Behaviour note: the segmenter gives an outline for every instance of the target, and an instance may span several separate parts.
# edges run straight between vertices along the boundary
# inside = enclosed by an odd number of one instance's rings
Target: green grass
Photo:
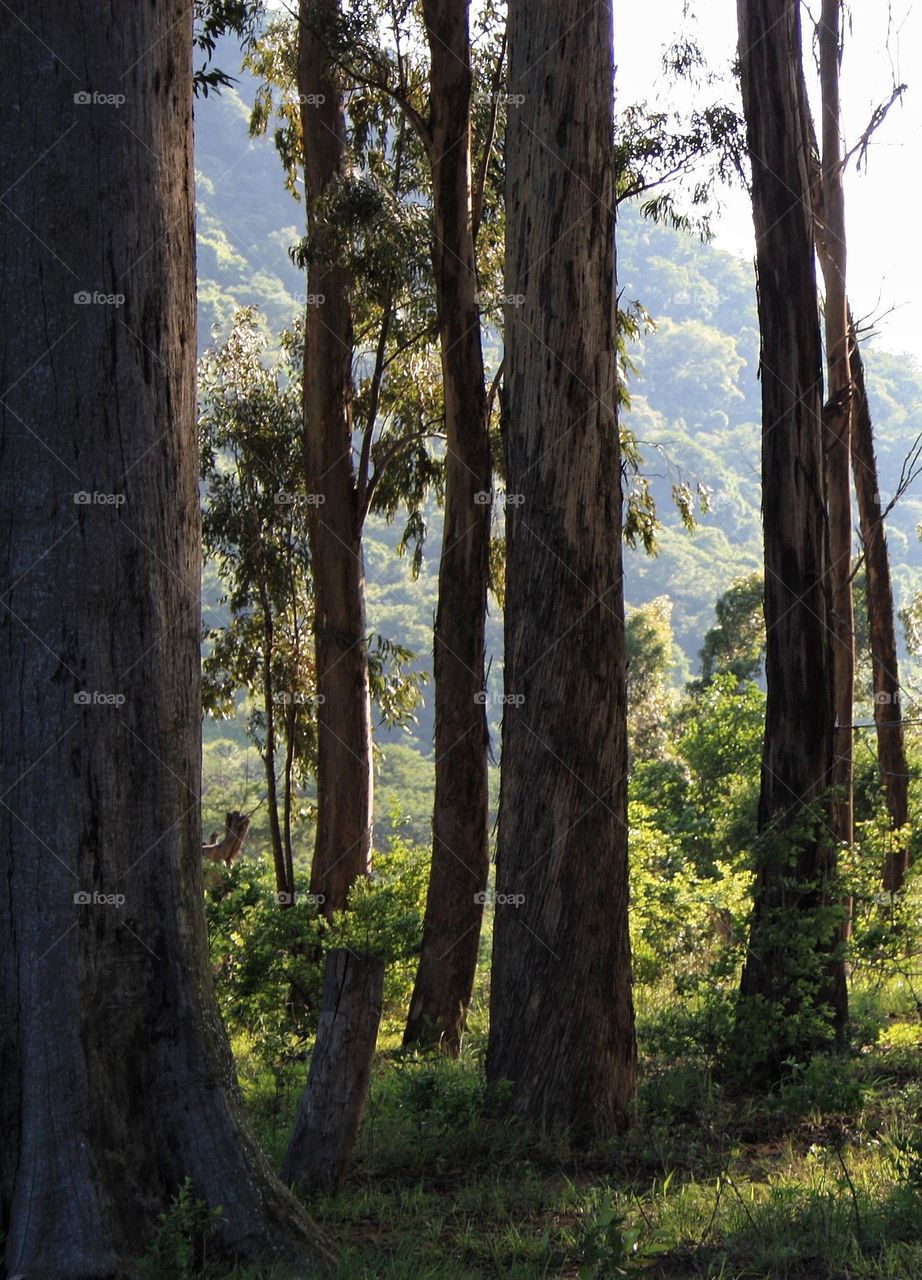
[[[482,991],[460,1061],[400,1051],[391,1026],[382,1034],[364,1121],[350,1175],[341,1194],[312,1198],[309,1212],[339,1250],[338,1280],[449,1280],[640,1277],[656,1280],[905,1280],[922,1276],[922,1022],[912,994],[893,981],[853,991],[853,1041],[847,1053],[806,1063],[769,1096],[735,1096],[719,1078],[720,1045],[727,1032],[719,1002],[686,1000],[679,1008],[662,993],[643,991],[639,1006],[640,1078],[633,1125],[627,1133],[586,1153],[529,1132],[508,1112],[505,1095],[488,1090],[483,1075],[486,1003]],[[306,1071],[303,1061],[276,1072],[260,1062],[254,1046],[241,1039],[235,1044],[246,1102],[259,1138],[276,1166],[285,1148]],[[212,1280],[299,1280],[283,1268],[208,1272]],[[144,1272],[154,1280],[193,1280],[200,1271],[154,1268]],[[199,1210],[187,1203],[176,1237]]]
[[[625,1136],[586,1154],[527,1134],[485,1086],[482,1073],[483,1028],[479,1025],[459,1063],[387,1049],[379,1055],[355,1162],[343,1192],[311,1201],[311,1213],[340,1248],[339,1280],[462,1280],[486,1277],[508,1278],[646,1276],[653,1280],[892,1280],[922,1275],[922,1026],[912,1003],[892,991],[854,1001],[861,1033],[848,1056],[814,1060],[768,1097],[729,1097],[713,1071],[711,1014],[691,1012],[681,1021],[651,1000],[641,1024],[641,1076],[634,1125]],[[248,1102],[261,1138],[275,1158],[281,1156],[297,1100],[296,1087],[280,1095],[258,1072],[247,1084]]]

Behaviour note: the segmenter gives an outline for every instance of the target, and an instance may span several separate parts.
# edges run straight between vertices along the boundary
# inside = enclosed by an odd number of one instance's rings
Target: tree
[[[810,190],[809,141],[801,55],[800,14],[798,0],[738,0],[741,84],[752,170],[752,200],[757,249],[758,305],[762,345],[762,470],[764,535],[767,705],[759,809],[760,842],[749,950],[742,981],[740,1017],[762,1025],[762,1034],[752,1039],[749,1069],[754,1074],[776,1074],[787,1057],[801,1061],[824,1036],[842,1026],[846,1012],[844,966],[837,952],[836,853],[822,808],[832,777],[835,729],[833,632],[829,617],[829,548],[823,463],[822,376]]]
[[[878,759],[887,810],[895,839],[883,869],[883,886],[889,893],[901,890],[909,865],[909,842],[903,831],[908,821],[908,793],[909,771],[904,738],[903,713],[896,641],[893,590],[874,444],[872,421],[862,358],[853,325],[850,325],[853,343],[850,366],[854,387],[851,446],[862,548],[865,563],[868,630],[868,642],[871,654],[874,718],[877,730]]]
[[[474,96],[475,74],[471,56],[468,3],[456,1],[424,4],[422,14],[430,50],[429,68],[421,63],[410,11],[371,1],[337,15],[331,5],[315,18],[315,30],[340,81],[349,87],[350,147],[354,161],[395,204],[425,212],[428,235],[423,256],[432,259],[423,272],[414,264],[416,294],[435,295],[435,311],[402,351],[388,352],[403,307],[392,264],[377,263],[376,276],[395,283],[382,291],[367,254],[351,273],[356,296],[381,294],[365,332],[378,332],[369,394],[364,403],[363,438],[357,485],[360,494],[385,398],[377,393],[392,376],[392,361],[415,357],[409,349],[434,329],[439,342],[441,382],[438,418],[421,414],[401,446],[398,465],[390,470],[388,515],[408,500],[412,507],[408,528],[418,545],[423,528],[418,487],[411,474],[442,484],[434,466],[420,467],[403,445],[437,431],[444,436],[444,512],[439,597],[434,639],[436,786],[433,819],[433,862],[424,941],[406,1034],[408,1042],[439,1043],[456,1053],[473,984],[488,866],[487,724],[485,711],[484,638],[489,562],[491,512],[490,403],[484,379],[477,253],[478,230],[490,217],[483,198],[498,125],[500,54],[492,68],[493,92]],[[281,39],[269,32],[252,64],[278,83],[285,32],[276,28]],[[341,221],[351,227],[371,195],[342,180]],[[472,171],[472,131],[486,104],[476,175]],[[416,256],[405,239],[394,244],[394,261],[415,263]],[[370,164],[368,139],[379,132],[388,140]],[[282,128],[280,148],[291,178],[289,129]],[[263,128],[269,99],[265,91],[255,119]]]
[[[629,754],[633,758],[646,760],[661,756],[666,743],[667,725],[675,700],[667,678],[674,657],[674,639],[671,622],[673,604],[669,596],[661,596],[627,612],[625,632]]]
[[[267,342],[249,309],[239,313],[225,345],[204,355],[200,367],[200,415],[201,472],[206,488],[203,523],[205,553],[217,559],[227,591],[228,624],[205,633],[212,646],[204,661],[204,706],[211,713],[234,716],[240,689],[254,697],[246,726],[263,762],[276,887],[280,906],[290,906],[294,896],[293,813],[296,783],[303,783],[316,762],[315,678],[311,634],[313,610],[301,452],[301,394],[299,366],[303,360],[301,333],[292,330],[282,335],[282,353],[272,370],[262,363]]]
[[[854,473],[866,578],[866,596],[879,764],[892,830],[900,832],[908,819],[908,775],[903,732],[892,586],[874,445],[873,427],[860,350],[847,296],[843,172],[852,153],[861,151],[905,86],[895,86],[889,103],[876,108],[859,145],[843,158],[840,131],[839,86],[841,55],[841,0],[824,0],[818,28],[822,122],[822,158],[810,122],[814,163],[813,195],[818,255],[826,286],[825,314],[829,396],[824,411],[827,435],[827,482],[829,487],[836,667],[837,738],[835,780],[839,795],[832,812],[839,840],[850,844],[853,837],[853,720],[855,649],[855,622],[851,562],[851,506],[849,462]],[[901,887],[908,867],[908,840],[898,834],[883,868],[884,888],[893,893]],[[899,492],[908,477],[904,467]]]
[[[700,654],[702,675],[701,684],[707,684],[719,673],[730,673],[741,681],[756,679],[761,671],[765,652],[765,627],[763,610],[764,582],[762,573],[755,572],[734,581],[715,604],[716,625],[707,631]]]
[[[434,639],[435,724],[435,782],[432,865],[419,966],[403,1042],[439,1044],[457,1054],[474,983],[489,862],[488,738],[485,701],[484,639],[490,557],[492,475],[475,245],[483,193],[474,191],[471,167],[472,76],[469,28],[469,0],[424,0],[423,10],[430,50],[430,106],[424,137],[432,175],[433,254],[441,349],[446,443],[444,518]]]
[[[533,1121],[580,1138],[624,1124],[634,1083],[635,1051],[627,909],[626,718],[620,467],[617,415],[612,138],[612,12],[606,3],[587,7],[574,0],[513,0],[509,7],[509,93],[515,97],[506,136],[507,293],[518,300],[507,318],[504,422],[507,488],[517,501],[507,512],[507,575],[505,625],[505,710],[487,1078],[513,1081],[514,1106]]]
[[[360,501],[352,450],[352,362],[354,342],[350,273],[336,254],[334,230],[319,207],[349,175],[343,96],[321,34],[338,20],[338,0],[300,0],[298,70],[305,183],[311,244],[308,277],[303,390],[305,475],[310,514],[309,525],[315,599],[315,661],[318,693],[317,826],[310,890],[322,902],[325,915],[346,908],[350,886],[371,867],[373,796],[370,677],[367,653]]]
[[[814,192],[818,256],[825,283],[825,317],[827,388],[824,416],[827,499],[829,508],[831,612],[829,618],[835,640],[833,651],[836,728],[831,822],[839,842],[849,847],[854,837],[853,797],[854,613],[851,564],[851,453],[852,395],[846,273],[847,256],[839,95],[841,0],[823,0],[817,31],[820,70],[822,141],[819,182]]]
[[[195,302],[191,85],[192,6],[177,0],[120,14],[51,3],[30,14],[29,24],[3,16],[2,111],[20,122],[4,150],[4,392],[0,415],[0,448],[7,463],[0,475],[0,693],[4,708],[0,826],[0,973],[0,1210],[7,1274],[22,1277],[127,1277],[156,1230],[157,1216],[189,1181],[196,1196],[221,1211],[210,1253],[236,1259],[291,1255],[301,1272],[317,1271],[329,1255],[301,1208],[271,1173],[247,1122],[212,990],[204,929],[200,816],[200,572],[194,390]]]

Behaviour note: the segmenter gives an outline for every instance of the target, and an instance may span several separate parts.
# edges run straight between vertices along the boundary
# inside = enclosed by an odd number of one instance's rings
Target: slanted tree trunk
[[[507,313],[505,403],[507,487],[518,503],[507,512],[507,582],[505,620],[505,686],[508,699],[504,719],[488,1078],[512,1080],[514,1105],[533,1122],[581,1140],[591,1133],[609,1133],[625,1121],[634,1084],[635,1053],[627,908],[626,715],[619,438],[617,426],[613,176],[611,163],[613,59],[611,6],[568,0],[512,0],[509,6],[509,89],[522,103],[510,108],[506,140],[506,293],[525,299]]]
[[[431,104],[427,145],[433,176],[434,260],[442,361],[447,449],[444,519],[434,646],[435,714],[435,787],[432,860],[421,953],[404,1043],[438,1044],[457,1054],[473,987],[488,869],[488,742],[485,705],[484,640],[489,564],[491,467],[472,220],[470,125],[472,80],[468,24],[469,0],[425,0],[423,7],[431,53]]]
[[[877,729],[878,761],[892,830],[899,832],[908,822],[908,766],[906,757],[894,618],[893,592],[873,438],[873,429],[862,358],[852,325],[851,369],[854,387],[851,445],[861,536],[865,562],[869,641],[872,660],[875,723]],[[902,887],[909,864],[909,846],[906,837],[897,837],[883,868],[883,886],[889,892],[898,892]]]
[[[776,1074],[789,1055],[802,1061],[827,1016],[834,1029],[842,1025],[846,1011],[844,965],[835,950],[839,933],[830,906],[836,902],[836,855],[823,798],[832,781],[835,731],[833,630],[830,624],[829,550],[822,435],[822,377],[811,202],[809,136],[801,59],[801,32],[798,0],[738,0],[741,79],[752,172],[752,198],[757,250],[758,298],[761,336],[763,524],[764,528],[767,708],[759,809],[760,846],[749,950],[743,974],[741,1017],[753,1016],[761,1033],[744,1044],[752,1074]]]
[[[335,948],[328,953],[317,1035],[307,1083],[299,1104],[294,1130],[280,1170],[284,1182],[323,1192],[338,1192],[347,1173],[366,1101],[383,1002],[384,964],[378,957],[357,954],[347,948]]]
[[[817,248],[825,285],[825,317],[827,388],[824,416],[827,496],[829,508],[831,620],[834,636],[834,675],[836,730],[833,781],[836,793],[830,812],[832,828],[840,844],[850,846],[854,838],[853,807],[854,611],[851,566],[852,531],[850,458],[851,406],[850,342],[847,309],[846,270],[847,255],[840,122],[839,93],[841,0],[823,0],[818,30],[822,118],[821,193]]]
[[[6,11],[1,19],[0,114],[15,122],[0,158],[3,343],[0,403],[0,1045],[0,1225],[7,1275],[21,1280],[113,1280],[138,1274],[136,1265],[177,1189],[190,1178],[196,1195],[222,1211],[208,1257],[294,1256],[299,1274],[317,1272],[328,1255],[303,1210],[271,1172],[248,1125],[211,985],[204,923],[200,815],[200,532],[195,414],[195,300],[191,84],[192,5],[183,0],[115,8],[50,1],[30,9],[28,27]]]
[[[352,450],[352,382],[353,330],[350,274],[337,262],[334,232],[317,217],[318,203],[348,171],[343,100],[323,37],[339,19],[337,0],[300,0],[298,85],[301,96],[305,181],[313,253],[308,269],[308,298],[305,333],[304,414],[306,487],[311,500],[309,531],[315,595],[315,641],[318,707],[317,824],[310,893],[322,896],[325,915],[344,909],[352,883],[370,870],[373,810],[370,685],[365,628],[365,584],[358,497]]]

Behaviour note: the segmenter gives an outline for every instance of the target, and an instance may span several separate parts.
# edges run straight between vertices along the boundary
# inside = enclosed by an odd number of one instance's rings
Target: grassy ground
[[[714,1077],[702,1019],[650,1007],[639,1021],[642,1072],[634,1126],[622,1139],[583,1156],[527,1136],[497,1109],[484,1087],[481,1068],[483,1028],[475,1029],[461,1062],[453,1063],[381,1050],[355,1165],[341,1195],[313,1200],[310,1210],[341,1249],[340,1279],[441,1280],[488,1277],[514,1278],[647,1276],[654,1280],[847,1280],[922,1277],[922,1023],[909,994],[895,987],[886,997],[859,993],[852,999],[858,1030],[850,1055],[811,1062],[768,1098],[730,1098]],[[245,1085],[257,1131],[275,1160],[285,1147],[297,1099],[296,1085],[280,1090],[256,1072]]]

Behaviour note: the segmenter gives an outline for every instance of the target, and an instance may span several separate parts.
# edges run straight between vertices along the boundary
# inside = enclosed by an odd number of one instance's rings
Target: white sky
[[[856,174],[853,161],[846,178],[849,292],[856,317],[879,316],[880,345],[922,358],[922,184],[919,177],[922,146],[922,0],[851,0],[851,31],[846,32],[841,88],[846,149],[855,143],[868,124],[874,105],[887,100],[895,82],[909,85],[901,103],[895,104],[869,148],[866,170]],[[620,104],[645,99],[654,104],[675,101],[676,90],[666,84],[661,67],[662,50],[682,27],[684,0],[615,0],[616,93]],[[736,5],[733,0],[686,0],[694,29],[714,71],[727,69],[736,53]],[[754,252],[751,217],[745,194],[727,195],[727,211],[715,227],[717,245],[752,258]],[[811,39],[812,23],[804,8],[804,43]],[[716,99],[717,88],[703,90],[706,99]],[[815,16],[820,0],[813,0],[810,7]]]

